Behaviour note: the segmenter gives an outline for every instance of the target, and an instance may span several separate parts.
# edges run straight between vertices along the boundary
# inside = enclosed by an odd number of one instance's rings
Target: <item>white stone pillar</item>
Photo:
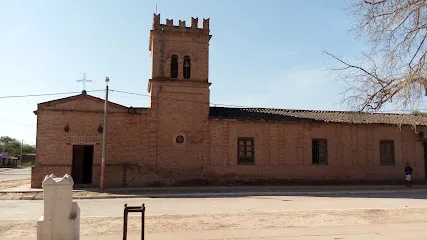
[[[50,176],[46,175],[42,185],[43,189],[44,209],[44,215],[37,221],[37,240],[54,240],[58,239],[65,240],[78,240],[80,233],[80,210],[78,204],[72,201],[72,194],[74,182],[71,176],[67,174],[62,178],[58,178],[52,174]]]

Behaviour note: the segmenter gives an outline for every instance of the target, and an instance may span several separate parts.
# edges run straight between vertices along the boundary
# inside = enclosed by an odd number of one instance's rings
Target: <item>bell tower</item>
[[[203,19],[202,29],[198,27],[198,18],[191,18],[191,26],[187,27],[185,21],[179,20],[179,25],[175,26],[172,19],[166,19],[166,24],[160,24],[160,14],[154,14],[152,29],[150,32],[149,47],[151,54],[151,79],[189,80],[196,82],[208,82],[208,76],[209,41],[211,37],[209,34],[209,19]]]
[[[167,19],[165,24],[161,23],[159,14],[153,14],[153,26],[150,31],[149,48],[151,55],[151,75],[148,85],[148,90],[150,94],[150,109],[153,122],[151,132],[156,134],[156,165],[159,170],[166,169],[170,170],[176,165],[178,172],[200,172],[200,166],[203,170],[203,159],[207,158],[203,151],[207,137],[209,111],[210,83],[208,79],[209,55],[209,42],[211,38],[209,27],[209,19],[203,19],[202,26],[198,27],[198,18],[191,18],[191,26],[187,26],[185,21],[179,20],[178,25],[174,25],[173,19]]]

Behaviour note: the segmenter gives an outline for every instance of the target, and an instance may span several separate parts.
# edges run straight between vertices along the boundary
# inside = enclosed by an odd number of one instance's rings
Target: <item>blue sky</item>
[[[345,105],[339,104],[344,86],[325,68],[335,63],[321,52],[324,49],[349,59],[360,54],[365,46],[350,33],[350,19],[344,9],[349,1],[335,0],[311,0],[295,1],[273,0],[266,1],[230,0],[201,1],[151,0],[142,1],[84,0],[65,1],[49,0],[2,0],[0,4],[0,71],[1,87],[0,96],[71,92],[82,91],[82,84],[75,82],[86,72],[87,78],[94,81],[86,86],[87,90],[103,89],[106,75],[111,79],[110,88],[118,90],[147,94],[147,82],[150,72],[148,41],[155,6],[157,1],[162,23],[167,18],[185,20],[189,25],[191,17],[199,17],[199,25],[202,18],[210,18],[211,35],[209,79],[211,83],[211,103],[216,103],[255,107],[337,110],[346,109]],[[0,136],[11,136],[35,145],[36,131],[36,117],[33,113],[38,103],[69,95],[0,99],[2,116],[0,120]],[[112,101],[129,106],[148,107],[148,98],[113,92],[110,96]],[[102,97],[102,92],[90,94]]]

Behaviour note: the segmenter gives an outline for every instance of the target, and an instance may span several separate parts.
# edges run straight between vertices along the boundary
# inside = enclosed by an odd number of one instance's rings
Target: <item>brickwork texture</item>
[[[213,119],[209,117],[210,83],[208,77],[209,43],[211,36],[209,32],[209,19],[204,19],[200,28],[198,19],[192,18],[190,27],[183,20],[176,26],[169,18],[164,25],[160,21],[160,15],[154,14],[149,43],[152,62],[151,77],[149,81],[150,107],[146,109],[139,108],[133,109],[109,102],[109,116],[108,131],[107,147],[106,186],[110,187],[213,183],[248,181],[294,181],[315,183],[334,182],[404,181],[404,166],[407,161],[414,167],[414,180],[424,181],[424,147],[413,127],[382,124],[360,124],[305,122],[288,122],[253,120]],[[91,186],[99,186],[102,143],[102,132],[98,131],[103,125],[103,100],[83,93],[76,96],[38,104],[37,113],[37,143],[36,164],[32,171],[31,187],[40,187],[44,176],[52,173],[61,176],[67,173],[72,175],[73,145],[94,145]],[[254,137],[254,165],[238,165],[238,137]],[[327,139],[327,165],[317,165],[312,163],[312,139]],[[380,165],[380,140],[394,140],[394,165]],[[178,78],[171,78],[171,55],[178,56]],[[190,59],[192,73],[188,79],[184,77],[184,59],[187,55]],[[416,131],[425,130],[420,126]]]

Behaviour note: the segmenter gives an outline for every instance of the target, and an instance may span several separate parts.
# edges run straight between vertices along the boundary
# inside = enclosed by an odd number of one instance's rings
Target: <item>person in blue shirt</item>
[[[412,168],[407,161],[405,169],[406,179],[406,186],[411,187],[412,185],[411,181],[413,169]]]

